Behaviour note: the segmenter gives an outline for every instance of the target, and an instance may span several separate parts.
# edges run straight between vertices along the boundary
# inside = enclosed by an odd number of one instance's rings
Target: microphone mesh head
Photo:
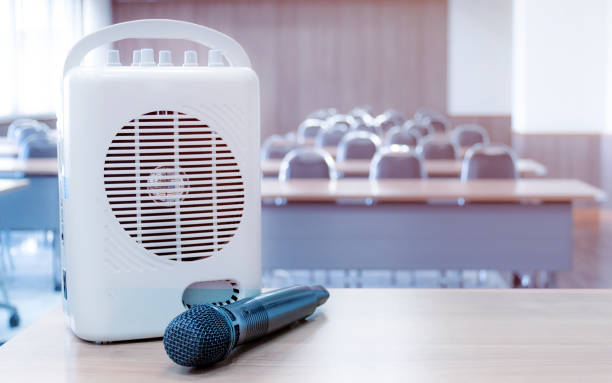
[[[180,365],[194,367],[200,367],[213,364],[225,358],[233,345],[233,330],[230,322],[226,315],[216,308],[210,305],[197,305],[175,317],[169,324],[165,331],[163,341],[166,352],[173,361]]]

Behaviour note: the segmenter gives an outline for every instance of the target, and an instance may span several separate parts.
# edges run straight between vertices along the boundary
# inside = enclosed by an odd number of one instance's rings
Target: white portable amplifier
[[[260,292],[261,282],[259,134],[259,82],[246,53],[235,40],[219,32],[196,24],[171,20],[139,20],[110,26],[85,37],[70,50],[64,65],[63,104],[60,119],[59,169],[64,306],[74,333],[80,338],[100,342],[160,337],[169,321],[187,307],[202,303],[223,305]],[[196,51],[185,51],[184,62],[173,65],[170,51],[160,51],[158,63],[152,49],[135,50],[133,65],[120,65],[118,51],[110,51],[106,65],[90,67],[80,65],[86,53],[97,47],[127,38],[168,39],[188,40],[210,47],[208,66],[199,66]]]

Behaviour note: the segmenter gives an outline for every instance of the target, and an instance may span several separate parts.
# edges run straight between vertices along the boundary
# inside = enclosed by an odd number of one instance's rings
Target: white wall
[[[453,115],[509,115],[512,110],[512,0],[449,0],[448,7],[448,105],[449,113]]]
[[[513,68],[514,72],[513,119],[513,130],[523,133],[597,133],[605,130],[607,116],[607,73],[608,45],[606,21],[609,1],[605,0],[514,0]]]
[[[108,25],[112,24],[112,0],[82,0],[82,17],[83,35],[87,35],[96,31]],[[85,58],[84,62],[89,65],[100,65],[104,63],[106,58],[106,53],[110,46],[103,46],[90,52]]]

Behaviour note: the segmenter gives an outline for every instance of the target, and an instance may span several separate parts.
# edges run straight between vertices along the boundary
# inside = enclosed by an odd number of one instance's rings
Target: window
[[[61,80],[61,68],[67,51],[81,35],[81,0],[0,0],[0,48],[2,53],[0,57],[0,120],[7,121],[23,116],[53,117],[58,104]]]

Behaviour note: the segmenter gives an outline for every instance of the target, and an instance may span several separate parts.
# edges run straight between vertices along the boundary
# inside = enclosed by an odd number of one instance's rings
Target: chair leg
[[[350,270],[345,268],[343,277],[344,281],[343,280],[345,289],[350,287]]]
[[[5,282],[5,276],[3,272],[2,268],[0,268],[0,293],[2,293],[5,303],[0,303],[0,308],[6,309],[10,311],[9,318],[9,325],[11,328],[18,327],[20,320],[16,306],[10,304],[7,288]]]
[[[52,265],[53,283],[54,291],[60,291],[62,286],[61,281],[61,251],[60,246],[59,235],[58,231],[54,230],[52,232]]]

